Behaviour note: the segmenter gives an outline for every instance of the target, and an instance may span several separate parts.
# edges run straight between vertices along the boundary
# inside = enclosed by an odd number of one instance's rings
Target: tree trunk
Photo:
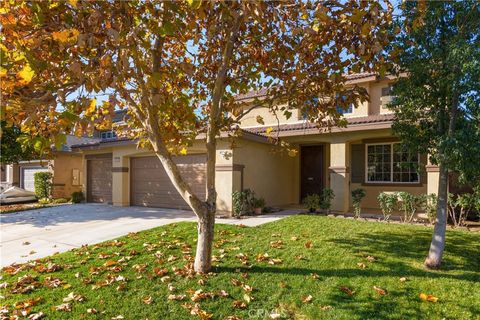
[[[448,169],[443,164],[439,164],[439,184],[438,191],[437,214],[435,222],[434,231],[428,255],[424,263],[427,268],[439,268],[441,264],[445,243],[447,219],[447,204],[448,182]]]
[[[211,262],[212,248],[214,235],[215,213],[210,211],[203,215],[199,216],[197,226],[197,234],[198,232],[197,241],[196,255],[195,257],[194,270],[199,273],[205,273],[209,271],[211,267]]]

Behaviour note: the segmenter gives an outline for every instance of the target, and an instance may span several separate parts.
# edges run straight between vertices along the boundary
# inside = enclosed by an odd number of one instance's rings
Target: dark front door
[[[323,187],[323,148],[322,144],[317,146],[305,146],[301,147],[301,201],[306,196],[312,194],[321,194]]]

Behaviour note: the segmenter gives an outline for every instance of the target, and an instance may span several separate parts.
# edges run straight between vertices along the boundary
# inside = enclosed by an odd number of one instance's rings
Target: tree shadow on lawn
[[[432,235],[432,231],[419,229],[412,233],[408,234],[404,233],[387,232],[377,233],[375,232],[355,234],[355,238],[349,238],[325,240],[357,253],[364,253],[373,255],[378,254],[396,259],[395,263],[388,263],[380,259],[377,263],[384,264],[394,270],[399,262],[403,264],[402,268],[408,266],[404,263],[414,261],[422,264],[428,252]],[[473,271],[480,271],[480,254],[479,235],[467,232],[457,232],[448,231],[446,238],[446,246],[442,265],[440,271],[458,271],[462,270]]]
[[[391,277],[401,278],[402,277],[421,277],[434,279],[437,278],[445,278],[457,280],[462,280],[472,282],[478,282],[478,273],[472,272],[465,272],[461,274],[454,274],[436,273],[424,271],[406,266],[401,266],[387,270],[376,270],[355,268],[335,269],[326,269],[294,268],[287,268],[260,266],[245,267],[241,266],[236,267],[216,266],[213,271],[216,273],[231,273],[237,275],[241,273],[276,274],[296,275],[309,276],[315,273],[322,278],[328,277],[349,278],[365,277],[366,278]]]

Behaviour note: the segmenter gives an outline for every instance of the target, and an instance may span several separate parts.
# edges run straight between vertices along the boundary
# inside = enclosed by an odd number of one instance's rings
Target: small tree
[[[324,210],[328,215],[330,212],[331,207],[331,203],[335,196],[334,192],[332,189],[328,188],[324,188],[322,192],[320,205],[320,209]]]
[[[366,192],[365,190],[361,188],[358,188],[351,191],[352,201],[353,208],[354,210],[354,214],[355,218],[360,218],[361,212],[361,203],[362,199],[366,196]]]
[[[39,199],[49,199],[51,195],[52,183],[52,178],[53,176],[51,172],[36,172],[34,175],[34,185],[36,197]]]
[[[397,27],[402,30],[392,47],[392,55],[398,58],[398,64],[394,72],[401,76],[393,88],[394,99],[391,108],[395,113],[396,119],[393,125],[394,132],[410,150],[430,155],[431,162],[439,166],[438,202],[436,220],[429,252],[425,262],[426,267],[436,268],[440,266],[445,245],[445,235],[447,219],[447,188],[449,172],[456,171],[460,173],[463,181],[470,182],[477,180],[480,175],[480,130],[478,125],[480,117],[480,31],[480,7],[477,0],[459,1],[404,1]]]

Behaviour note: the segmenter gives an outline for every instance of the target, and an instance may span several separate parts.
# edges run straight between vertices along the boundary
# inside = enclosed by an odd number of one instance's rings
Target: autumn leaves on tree
[[[234,137],[237,122],[245,114],[234,96],[253,90],[266,89],[269,97],[261,102],[288,117],[290,110],[298,108],[309,114],[310,120],[329,126],[341,124],[337,106],[345,108],[368,98],[365,90],[359,87],[345,88],[345,75],[352,72],[385,72],[387,59],[382,49],[388,42],[393,8],[388,4],[375,1],[281,2],[224,1],[148,2],[126,1],[70,1],[64,2],[45,1],[39,2],[3,3],[0,17],[3,28],[1,49],[2,59],[2,118],[11,126],[16,125],[35,139],[38,148],[48,148],[52,143],[61,144],[65,134],[72,133],[79,135],[92,133],[93,129],[110,127],[113,110],[127,108],[129,114],[128,127],[121,133],[140,140],[140,145],[152,149],[163,165],[173,184],[198,217],[198,237],[195,270],[203,273],[210,269],[214,219],[216,209],[215,170],[216,139],[221,131],[230,131]],[[203,134],[207,157],[207,199],[198,198],[181,176],[171,155],[183,153],[199,134]],[[277,110],[273,101],[282,101],[288,106]],[[319,91],[327,98],[318,100]],[[307,106],[304,101],[315,101]]]

